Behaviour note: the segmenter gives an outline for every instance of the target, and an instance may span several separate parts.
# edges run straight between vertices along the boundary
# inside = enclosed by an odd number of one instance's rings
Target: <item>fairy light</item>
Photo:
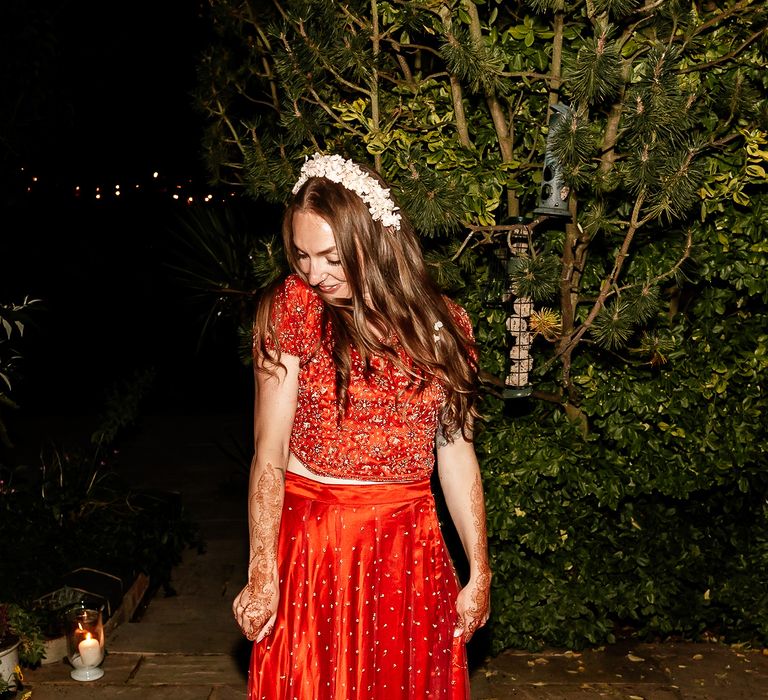
[[[80,198],[89,192],[95,200],[111,201],[112,197],[126,199],[133,193],[140,193],[146,196],[159,196],[164,198],[170,195],[175,201],[182,201],[188,205],[199,203],[209,204],[224,202],[239,195],[237,191],[227,191],[215,193],[203,190],[192,177],[181,177],[169,183],[167,177],[161,178],[160,170],[146,171],[144,178],[126,184],[118,182],[83,185],[63,182],[64,192],[68,193],[69,197]],[[23,175],[25,182],[19,183],[19,189],[30,195],[37,196],[39,192],[48,193],[48,188],[40,187],[46,181],[46,176],[31,175],[28,168],[19,165],[17,172]],[[57,182],[52,182],[53,191],[60,191]]]

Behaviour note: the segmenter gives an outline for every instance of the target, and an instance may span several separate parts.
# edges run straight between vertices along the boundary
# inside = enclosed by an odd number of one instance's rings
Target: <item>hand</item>
[[[276,566],[274,571],[262,581],[257,581],[253,578],[242,590],[234,600],[232,608],[235,619],[247,638],[258,643],[271,633],[274,627],[279,596],[277,583],[278,577]]]
[[[458,619],[456,629],[454,633],[455,637],[462,636],[465,643],[469,642],[476,630],[486,624],[490,614],[490,588],[491,574],[490,570],[486,570],[470,578],[469,582],[459,593],[456,604]]]

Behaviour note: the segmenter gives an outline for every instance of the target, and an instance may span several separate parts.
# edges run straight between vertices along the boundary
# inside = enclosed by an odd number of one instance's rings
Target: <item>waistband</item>
[[[331,503],[358,505],[370,505],[409,502],[432,496],[430,483],[429,479],[411,482],[383,482],[379,484],[328,484],[316,481],[287,471],[285,486],[286,494]]]

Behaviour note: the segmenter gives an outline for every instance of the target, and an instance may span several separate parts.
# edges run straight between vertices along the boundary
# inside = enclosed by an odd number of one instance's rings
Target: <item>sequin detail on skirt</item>
[[[466,700],[469,696],[465,648],[460,638],[453,638],[456,619],[455,603],[459,585],[441,534],[428,481],[374,485],[328,485],[288,473],[279,542],[280,598],[275,628],[271,635],[253,648],[249,681],[249,700],[421,700],[431,698]]]

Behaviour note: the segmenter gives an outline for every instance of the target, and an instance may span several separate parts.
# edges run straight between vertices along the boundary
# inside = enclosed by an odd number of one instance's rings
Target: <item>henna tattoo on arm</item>
[[[491,573],[488,556],[487,533],[485,509],[481,479],[479,473],[476,476],[470,492],[471,509],[475,538],[475,543],[470,564],[472,572],[471,577],[474,581],[474,589],[470,598],[471,604],[466,613],[469,618],[465,631],[465,641],[469,639],[479,626],[484,625],[488,618],[490,607],[490,589]]]
[[[284,496],[284,473],[267,462],[249,498],[250,554],[247,596],[244,607],[243,618],[246,626],[244,630],[249,639],[255,639],[275,612],[278,597],[277,552],[278,535]]]

